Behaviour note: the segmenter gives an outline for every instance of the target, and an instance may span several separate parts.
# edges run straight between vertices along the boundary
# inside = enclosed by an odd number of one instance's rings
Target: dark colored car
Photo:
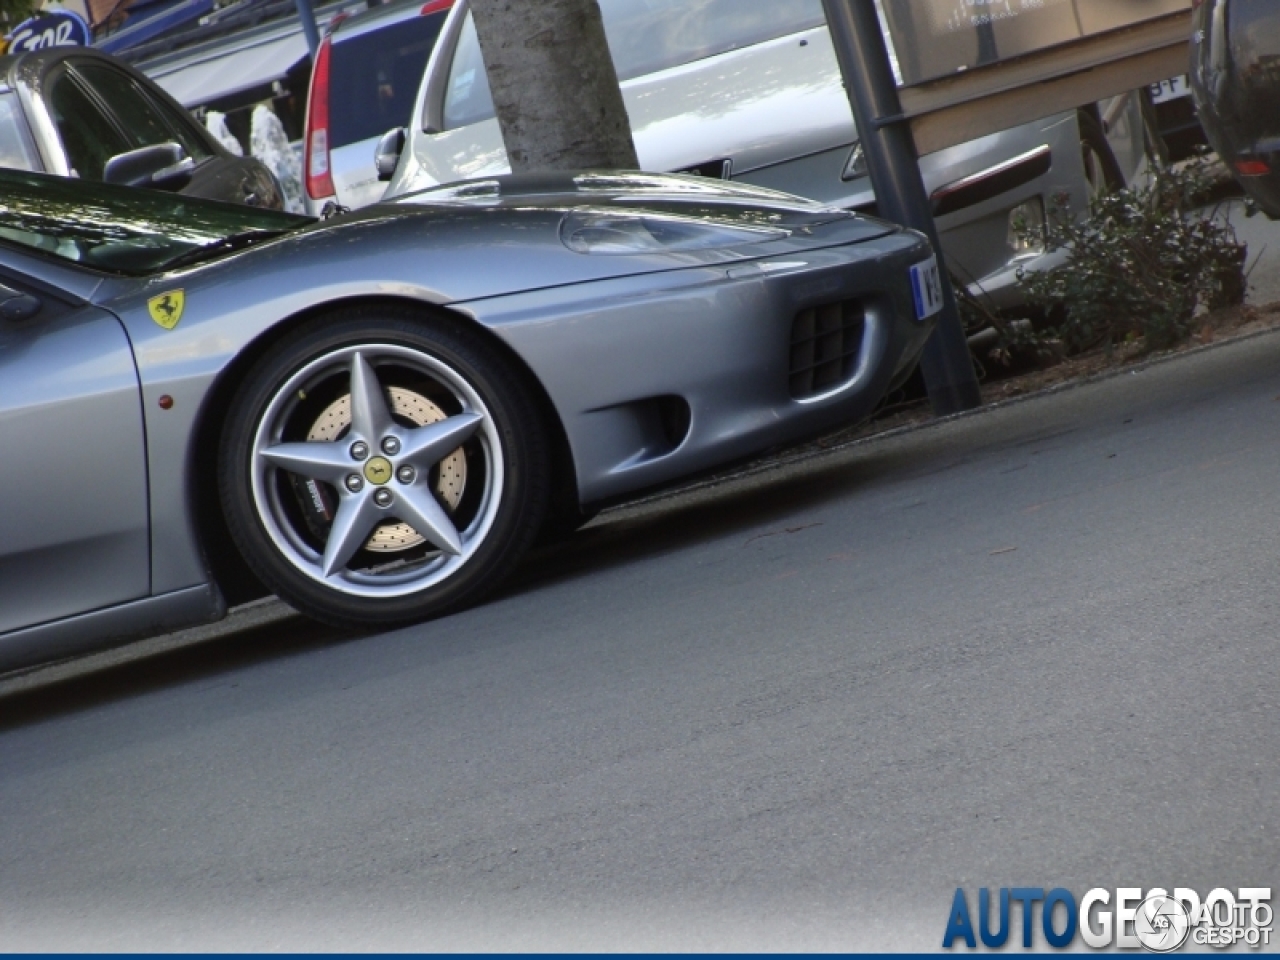
[[[1193,24],[1191,85],[1201,120],[1210,142],[1260,208],[1272,218],[1280,217],[1280,5],[1274,0],[1197,0]]]
[[[188,195],[278,209],[283,207],[283,195],[272,173],[256,159],[232,155],[163,90],[135,69],[108,55],[83,47],[52,47],[13,56],[0,56],[0,166],[182,193]]]

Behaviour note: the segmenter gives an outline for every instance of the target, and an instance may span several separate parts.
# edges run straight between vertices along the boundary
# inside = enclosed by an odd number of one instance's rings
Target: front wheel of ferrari
[[[219,489],[230,532],[247,562],[268,587],[305,614],[344,628],[388,627],[436,616],[478,599],[510,572],[539,532],[548,499],[549,460],[536,406],[519,374],[482,335],[449,318],[424,319],[411,312],[351,310],[295,331],[268,352],[251,368],[230,407],[220,448]]]

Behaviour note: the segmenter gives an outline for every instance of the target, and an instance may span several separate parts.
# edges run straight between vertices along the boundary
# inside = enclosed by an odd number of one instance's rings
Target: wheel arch
[[[544,385],[521,356],[492,331],[461,312],[412,298],[383,295],[349,297],[314,305],[276,322],[245,345],[218,375],[206,396],[193,435],[189,492],[199,544],[213,578],[230,606],[267,596],[269,591],[250,570],[233,542],[223,514],[217,488],[217,459],[221,433],[235,391],[255,362],[272,346],[300,326],[334,312],[348,308],[385,306],[411,310],[438,322],[456,323],[481,336],[517,372],[538,402],[537,416],[548,432],[552,453],[552,500],[543,536],[553,536],[575,526],[580,510],[575,464],[565,428]]]

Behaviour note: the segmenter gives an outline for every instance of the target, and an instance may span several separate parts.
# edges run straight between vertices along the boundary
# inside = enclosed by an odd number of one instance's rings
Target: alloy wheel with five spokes
[[[266,584],[306,613],[343,626],[385,625],[428,617],[474,598],[508,571],[535,533],[545,503],[546,456],[530,402],[518,378],[476,338],[415,323],[391,323],[383,330],[347,321],[292,337],[261,361],[236,399],[224,436],[220,483],[229,529],[248,562]]]

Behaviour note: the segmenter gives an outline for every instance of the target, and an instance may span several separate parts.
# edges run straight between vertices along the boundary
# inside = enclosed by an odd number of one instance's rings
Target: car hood
[[[459,302],[590,281],[789,255],[821,247],[862,243],[900,230],[893,225],[778,192],[702,178],[638,173],[589,173],[542,176],[511,176],[432,189],[326,221],[279,240],[214,260],[195,269],[206,272],[268,277],[272,285],[332,286],[333,282],[376,284],[383,288],[428,291],[437,303]],[[584,253],[570,248],[567,230],[584,217],[674,224],[697,235],[703,223],[726,228],[727,241],[701,247]]]

